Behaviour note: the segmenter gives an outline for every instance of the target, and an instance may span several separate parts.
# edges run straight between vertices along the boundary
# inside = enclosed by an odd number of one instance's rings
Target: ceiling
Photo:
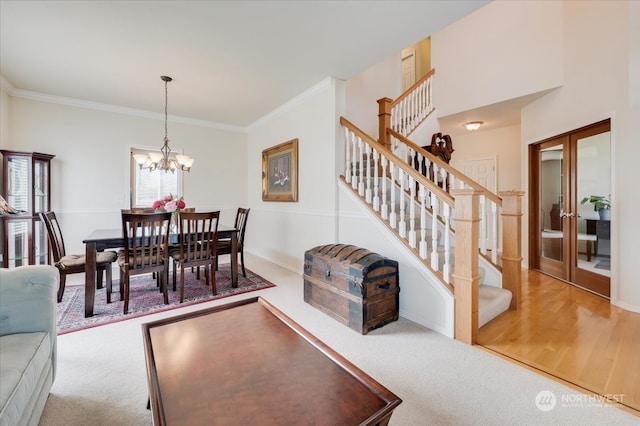
[[[489,0],[469,1],[310,1],[18,1],[0,0],[0,72],[4,89],[15,96],[41,95],[67,98],[153,112],[164,112],[164,88],[160,76],[167,75],[174,79],[169,85],[169,111],[171,116],[185,117],[240,128],[245,128],[329,76],[346,80],[432,34],[485,4]]]

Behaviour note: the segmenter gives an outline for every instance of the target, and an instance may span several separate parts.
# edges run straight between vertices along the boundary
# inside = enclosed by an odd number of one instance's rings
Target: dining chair
[[[168,252],[169,227],[172,213],[133,213],[121,212],[124,249],[119,250],[117,262],[120,268],[120,292],[121,298],[124,302],[123,313],[127,315],[129,305],[130,277],[141,274],[156,273],[159,279],[160,289],[164,297],[164,303],[168,304],[168,294],[167,290],[169,261]],[[108,298],[110,298],[111,286],[107,287]]]
[[[57,295],[57,301],[61,302],[65,289],[67,275],[79,273],[85,273],[86,267],[86,260],[84,254],[67,254],[60,226],[54,211],[42,212],[39,215],[46,228],[54,263],[60,274],[60,284]],[[116,260],[116,252],[112,251],[105,251],[96,253],[96,278],[97,288],[102,288],[102,279],[103,273],[105,271],[107,286],[110,286],[112,281],[112,265]]]
[[[217,231],[220,214],[219,210],[210,212],[181,212],[179,216],[179,222],[178,247],[170,249],[170,256],[173,260],[173,289],[176,290],[176,277],[178,264],[180,269],[180,303],[184,302],[184,277],[185,267],[198,267],[203,266],[207,286],[211,281],[212,292],[214,296],[217,292],[216,288],[215,271],[216,247]]]
[[[238,230],[237,250],[241,260],[242,270],[242,274],[246,279],[246,274],[244,256],[244,241],[247,221],[250,210],[250,208],[238,208],[236,215],[234,228]],[[216,248],[216,271],[218,267],[218,255],[231,254],[231,239],[222,239],[217,241]]]

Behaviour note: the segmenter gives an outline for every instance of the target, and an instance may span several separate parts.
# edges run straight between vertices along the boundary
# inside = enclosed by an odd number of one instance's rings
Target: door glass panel
[[[578,267],[602,275],[610,276],[610,230],[611,226],[610,213],[611,174],[610,165],[610,132],[605,132],[577,140],[577,173],[576,186],[578,205],[577,237]]]
[[[7,165],[8,169],[7,178],[8,179],[7,186],[7,195],[6,200],[8,204],[17,210],[23,212],[28,211],[28,188],[29,178],[28,180],[29,164],[25,158],[19,158],[9,157]]]
[[[47,185],[49,178],[47,174],[48,170],[48,164],[46,161],[36,160],[34,164],[34,212],[37,213],[46,211],[46,207],[49,205],[48,200],[48,190]]]
[[[539,203],[541,211],[540,219],[541,239],[541,256],[562,262],[565,256],[564,251],[563,238],[564,234],[562,217],[560,216],[563,209],[563,201],[564,197],[563,192],[564,185],[563,180],[563,145],[557,145],[541,150],[540,155],[540,198]]]

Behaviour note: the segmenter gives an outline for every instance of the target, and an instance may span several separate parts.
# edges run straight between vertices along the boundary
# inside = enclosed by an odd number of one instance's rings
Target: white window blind
[[[131,207],[151,207],[153,202],[168,194],[182,195],[179,190],[182,184],[181,177],[181,172],[167,172],[160,170],[149,171],[148,169],[141,169],[137,164],[133,158],[133,154],[146,154],[150,151],[141,149],[131,149],[130,158],[131,180],[130,178],[131,185],[132,203]]]

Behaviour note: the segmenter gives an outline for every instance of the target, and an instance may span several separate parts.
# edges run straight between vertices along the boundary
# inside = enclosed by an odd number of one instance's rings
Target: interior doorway
[[[413,85],[416,81],[416,68],[415,51],[411,50],[407,55],[402,57],[402,62],[401,60],[402,68],[402,91],[404,92]]]
[[[581,287],[607,298],[610,296],[610,268],[611,262],[610,239],[611,220],[610,216],[611,172],[610,119],[602,121],[546,140],[529,146],[530,172],[530,267]]]

